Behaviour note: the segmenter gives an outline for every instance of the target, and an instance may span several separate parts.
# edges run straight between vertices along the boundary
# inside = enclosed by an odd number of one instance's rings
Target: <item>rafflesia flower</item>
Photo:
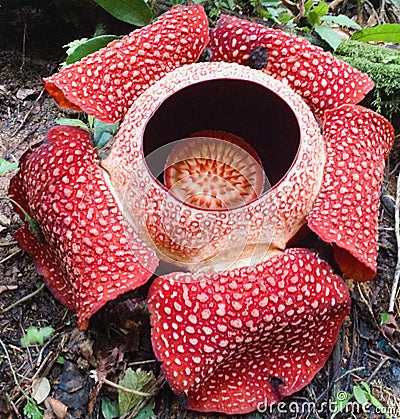
[[[34,256],[39,270],[58,299],[78,313],[80,328],[87,327],[90,316],[109,300],[148,281],[159,261],[170,273],[155,278],[149,293],[149,307],[152,318],[154,351],[174,392],[185,397],[190,410],[248,413],[263,404],[272,404],[304,387],[327,361],[351,302],[345,283],[318,254],[305,248],[287,248],[287,244],[305,224],[333,247],[336,262],[346,277],[362,281],[376,276],[377,217],[384,162],[394,140],[393,127],[378,114],[356,105],[374,85],[367,76],[302,39],[237,18],[223,16],[209,37],[207,21],[202,7],[174,7],[151,26],[141,29],[45,79],[46,87],[60,105],[83,110],[109,123],[124,118],[109,155],[101,164],[86,132],[72,127],[53,127],[46,142],[23,157],[20,171],[12,181],[10,194],[41,227],[41,234],[33,234],[26,225],[16,233],[21,246]],[[211,62],[195,63],[207,45],[211,51]]]

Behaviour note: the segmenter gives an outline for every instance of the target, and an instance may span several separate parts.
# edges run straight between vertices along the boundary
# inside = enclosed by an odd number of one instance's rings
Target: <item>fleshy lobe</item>
[[[119,40],[113,41],[104,48],[87,56],[80,61],[67,66],[57,73],[44,79],[45,88],[61,107],[83,111],[105,122],[116,122],[123,117],[135,99],[152,84],[174,69],[187,63],[196,62],[209,40],[207,18],[202,6],[178,6],[173,7],[153,24],[135,31]]]
[[[77,312],[79,319],[79,328],[86,329],[90,316],[108,301],[127,291],[135,289],[147,281],[157,267],[158,261],[153,252],[144,246],[133,231],[127,227],[119,208],[106,183],[99,165],[99,159],[96,150],[92,148],[88,132],[74,127],[57,126],[49,131],[46,142],[25,154],[20,161],[20,170],[12,180],[9,191],[10,195],[39,225],[41,233],[38,235],[31,232],[27,223],[15,233],[21,247],[32,255],[36,262],[39,273],[43,275],[49,287],[57,298],[66,306]]]
[[[350,308],[350,297],[346,286],[339,276],[333,274],[328,264],[306,249],[291,249],[259,265],[213,274],[203,274],[175,273],[156,279],[149,292],[149,305],[153,328],[152,335],[153,345],[157,358],[163,362],[162,369],[174,392],[186,397],[189,409],[239,414],[255,410],[262,404],[273,404],[306,386],[328,359],[337,338],[338,331]]]

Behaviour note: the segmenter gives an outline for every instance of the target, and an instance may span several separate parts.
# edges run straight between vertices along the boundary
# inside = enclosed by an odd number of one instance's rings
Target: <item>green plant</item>
[[[112,41],[120,38],[119,36],[111,35],[100,35],[94,37],[90,39],[86,38],[83,38],[79,40],[75,40],[63,46],[67,48],[66,52],[67,57],[63,66],[76,62],[80,60],[84,57],[108,45]]]
[[[353,34],[351,38],[352,40],[356,40],[362,42],[368,42],[372,41],[379,42],[383,42],[400,43],[400,25],[397,23],[393,24],[384,24],[378,25],[374,27],[363,29]]]
[[[17,387],[23,396],[26,400],[26,404],[24,407],[23,411],[25,415],[28,419],[42,419],[44,414],[44,410],[38,406],[34,400],[28,395],[20,385],[15,371],[10,358],[7,348],[4,343],[0,337],[0,344],[4,352],[5,356],[10,368],[14,382]]]
[[[146,372],[140,369],[134,371],[130,368],[128,368],[125,373],[124,377],[119,382],[118,387],[118,401],[114,401],[106,398],[102,399],[101,404],[102,413],[105,419],[111,419],[119,417],[131,411],[136,407],[137,411],[135,418],[140,419],[152,419],[156,417],[153,411],[155,404],[154,398],[151,398],[142,408],[140,405],[146,394],[151,397],[151,393],[146,393],[152,389],[155,384],[156,380],[152,372]]]
[[[379,400],[372,394],[371,389],[368,383],[362,381],[360,384],[353,387],[353,395],[357,402],[363,406],[364,409],[368,402],[372,404],[376,408],[379,413],[383,413],[387,419],[391,419],[391,416],[387,413],[385,408]]]
[[[209,18],[212,23],[215,23],[221,14],[224,13],[235,10],[237,4],[237,0],[196,0],[193,2],[197,4],[201,3],[206,11]]]
[[[342,412],[349,402],[352,397],[352,394],[344,391],[338,391],[335,396],[335,400],[334,405],[335,407],[330,418],[330,419],[334,419],[340,412]]]
[[[383,325],[387,323],[389,319],[389,314],[387,313],[381,313],[380,315],[380,319],[381,325]]]
[[[148,3],[144,0],[95,0],[97,4],[98,4],[114,17],[124,22],[137,26],[144,26],[148,24],[152,18],[152,12],[151,8]]]
[[[305,32],[313,31],[318,37],[329,45],[334,50],[340,45],[343,40],[334,29],[338,27],[352,28],[361,31],[361,27],[347,16],[343,15],[334,16],[329,14],[329,5],[323,0],[316,2],[313,0],[307,0],[302,9],[295,3],[289,3],[278,0],[269,0],[265,1],[257,0],[250,0],[257,15],[263,18],[268,19],[278,24],[282,24],[288,27]]]
[[[400,98],[398,92],[400,88],[400,52],[396,50],[375,45],[371,45],[367,43],[349,40],[340,44],[335,53],[338,58],[359,69],[365,73],[374,80],[375,87],[372,93],[372,105],[378,112],[383,113],[388,119],[400,111]]]
[[[364,412],[366,412],[368,403],[370,403],[376,409],[377,413],[382,414],[388,419],[392,419],[381,402],[373,395],[370,387],[368,383],[362,380],[359,385],[355,385],[353,388],[353,392],[351,393],[343,391],[337,391],[335,398],[335,409],[332,413],[330,419],[334,419],[339,413],[343,412],[346,407],[349,403],[352,398],[359,404]],[[347,412],[345,413],[351,413],[351,411]],[[352,414],[353,418],[355,416]]]
[[[60,125],[64,125],[75,126],[86,130],[90,132],[92,136],[94,146],[99,149],[105,146],[109,142],[112,137],[117,131],[119,126],[118,122],[110,124],[101,121],[89,115],[87,117],[87,123],[79,119],[69,118],[57,118],[56,123]]]
[[[21,347],[27,347],[33,344],[37,344],[42,345],[46,339],[47,339],[53,335],[55,329],[50,326],[38,328],[32,326],[27,328],[25,335],[20,339]]]
[[[44,415],[44,413],[43,409],[38,406],[33,400],[29,398],[27,401],[26,405],[24,407],[23,412],[26,417],[30,419],[42,419]]]
[[[0,176],[10,171],[14,170],[18,168],[18,162],[10,162],[2,158],[0,158]]]

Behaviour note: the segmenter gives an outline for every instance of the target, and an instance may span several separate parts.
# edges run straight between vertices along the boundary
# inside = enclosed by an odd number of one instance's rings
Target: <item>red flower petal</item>
[[[233,414],[253,411],[263,403],[271,404],[305,387],[327,360],[336,340],[339,328],[350,307],[350,299],[346,285],[338,276],[333,274],[328,264],[316,258],[314,254],[305,249],[292,249],[258,265],[209,275],[205,274],[174,273],[158,279],[151,285],[149,306],[152,316],[153,332],[152,337],[156,355],[163,363],[162,369],[174,392],[186,396],[188,400],[188,408],[201,411],[217,411]]]
[[[377,241],[378,235],[378,215],[380,190],[386,158],[394,142],[394,130],[390,123],[381,116],[366,108],[352,105],[344,105],[325,114],[324,131],[327,144],[327,159],[321,191],[308,220],[309,227],[321,237],[324,241],[335,244],[335,256],[340,267],[345,275],[359,281],[371,280],[376,274]]]
[[[373,86],[373,82],[368,76],[332,55],[313,45],[304,39],[293,37],[279,30],[268,28],[256,23],[230,16],[223,15],[218,22],[216,28],[211,35],[212,61],[220,61],[237,62],[247,66],[252,59],[252,53],[265,47],[267,55],[267,64],[263,71],[279,80],[287,82],[291,88],[301,95],[317,116],[321,118],[325,110],[334,108],[344,103],[359,103]]]
[[[104,48],[86,57],[79,62],[69,65],[53,76],[44,79],[45,87],[61,107],[82,110],[106,122],[114,122],[122,118],[134,100],[148,87],[167,73],[184,64],[196,62],[208,41],[208,22],[203,8],[198,5],[189,7],[181,6],[173,7],[157,21],[153,24],[139,30],[134,31],[120,40],[114,41]]]
[[[96,151],[91,146],[89,135],[86,131],[73,127],[58,126],[50,130],[46,142],[23,156],[20,170],[12,180],[10,188],[10,196],[23,207],[41,228],[41,235],[32,234],[26,224],[17,232],[16,237],[23,249],[32,254],[37,264],[39,273],[43,275],[49,287],[60,301],[78,313],[79,319],[79,328],[87,328],[89,317],[108,301],[127,291],[137,288],[148,280],[158,263],[154,253],[145,247],[132,230],[124,224],[122,214],[106,183],[99,165],[99,159]]]

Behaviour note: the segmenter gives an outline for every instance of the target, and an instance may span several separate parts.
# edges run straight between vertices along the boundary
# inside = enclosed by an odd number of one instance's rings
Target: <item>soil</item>
[[[109,303],[94,316],[87,332],[78,332],[76,316],[57,301],[43,284],[43,279],[37,273],[31,258],[19,248],[12,235],[23,224],[6,198],[9,181],[13,172],[0,177],[0,410],[0,418],[24,417],[25,394],[31,395],[38,378],[47,377],[51,386],[50,397],[68,407],[67,418],[102,418],[102,400],[117,400],[117,390],[106,384],[100,385],[91,376],[91,370],[106,373],[109,381],[118,382],[128,367],[150,371],[159,376],[160,370],[151,348],[149,319],[145,306],[146,286]],[[342,328],[335,350],[325,366],[307,387],[268,412],[255,413],[236,417],[251,418],[330,418],[328,403],[334,400],[338,391],[352,391],[353,386],[363,381],[370,384],[374,395],[388,410],[392,418],[400,418],[400,333],[395,322],[400,312],[400,303],[397,299],[392,319],[382,326],[380,315],[387,312],[397,258],[397,247],[395,233],[395,183],[399,170],[400,154],[398,143],[389,157],[381,199],[378,275],[374,281],[362,284],[349,283],[353,300],[351,312]],[[49,44],[28,25],[29,32],[19,29],[9,36],[0,53],[0,157],[16,162],[25,151],[42,140],[56,119],[61,116],[77,116],[72,112],[61,111],[43,90],[41,79],[55,72],[62,58],[61,45],[77,37],[75,28],[71,33],[58,34]],[[184,400],[179,400],[161,379],[158,384],[154,411],[159,418],[224,418],[224,415],[191,413],[184,408]],[[50,326],[55,330],[51,338],[42,345],[21,346],[21,338],[29,326],[41,327]],[[353,400],[354,417],[384,418],[371,407],[365,414]],[[351,417],[350,412],[341,417]]]

